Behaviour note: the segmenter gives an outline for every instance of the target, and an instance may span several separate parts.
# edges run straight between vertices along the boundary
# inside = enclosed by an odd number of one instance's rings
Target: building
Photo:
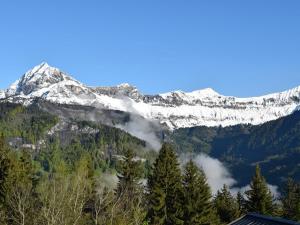
[[[263,216],[258,214],[250,213],[234,221],[227,225],[300,225],[300,223],[292,221],[279,218],[272,217],[268,216]]]

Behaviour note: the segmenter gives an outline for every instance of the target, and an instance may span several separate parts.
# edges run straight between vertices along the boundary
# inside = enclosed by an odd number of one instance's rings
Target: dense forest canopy
[[[192,137],[191,145],[200,142],[201,148],[194,148],[217,157],[219,153],[214,151],[214,145],[219,145],[226,135],[232,137],[232,153],[237,145],[246,146],[243,142],[246,138],[253,141],[245,151],[254,146],[273,144],[277,135],[286,138],[279,131],[288,126],[293,126],[294,129],[287,128],[288,132],[297,133],[298,124],[284,120],[276,126],[271,123],[266,125],[265,132],[270,130],[274,131],[273,143],[268,140],[262,142],[253,140],[252,132],[259,135],[262,128],[242,127],[233,127],[228,130],[196,128],[174,131],[175,143],[163,145],[159,152],[149,149],[145,142],[119,129],[94,122],[62,118],[41,110],[36,106],[25,107],[17,104],[1,103],[0,120],[0,224],[15,225],[49,224],[80,225],[96,224],[133,225],[210,224],[214,225],[225,224],[248,212],[255,212],[267,215],[279,216],[300,221],[300,184],[291,179],[284,186],[281,198],[275,199],[267,185],[269,179],[261,170],[262,162],[257,162],[251,169],[251,176],[246,183],[250,183],[250,190],[233,195],[226,185],[215,194],[212,193],[203,169],[195,164],[192,157],[184,164],[178,159],[178,153],[192,151],[188,143]],[[246,136],[238,143],[234,142],[239,135]],[[287,148],[298,142],[296,137],[290,144],[286,143]],[[188,136],[178,136],[180,132],[189,132]],[[209,144],[205,147],[201,139]],[[270,139],[267,133],[263,138]],[[229,144],[227,139],[224,146]],[[226,159],[226,164],[231,161]],[[242,135],[240,129],[244,130]]]

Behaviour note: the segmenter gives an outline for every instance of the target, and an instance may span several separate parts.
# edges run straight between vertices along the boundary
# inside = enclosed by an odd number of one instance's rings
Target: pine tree
[[[240,215],[242,215],[246,213],[245,204],[245,200],[241,192],[239,191],[238,191],[236,199],[237,199],[237,201],[239,209]]]
[[[133,200],[135,196],[139,191],[140,193],[140,186],[139,182],[142,177],[142,172],[141,165],[140,161],[135,159],[136,155],[134,153],[131,149],[127,149],[126,151],[125,149],[124,157],[121,163],[118,173],[118,183],[116,191],[117,197],[125,196],[125,194],[127,199]]]
[[[0,138],[0,224],[6,224],[7,218],[7,206],[5,201],[6,195],[6,183],[9,175],[10,165],[11,164],[10,161],[8,153],[9,153],[9,150],[5,143],[5,139],[3,135],[1,135]]]
[[[115,207],[115,214],[114,221],[118,224],[124,224],[126,220],[129,225],[139,223],[144,219],[146,215],[146,211],[144,206],[144,202],[141,183],[142,173],[141,161],[137,159],[135,153],[130,149],[125,150],[124,157],[121,163],[118,173],[118,177],[119,181],[116,190],[116,198],[114,203]]]
[[[226,185],[224,185],[221,191],[218,191],[214,201],[217,212],[220,218],[221,222],[226,224],[231,222],[239,217],[240,213],[238,204],[236,200],[231,194]]]
[[[285,217],[285,218],[297,221],[300,221],[300,185],[296,183],[291,179],[288,179],[285,190],[284,194],[281,200],[282,202],[283,217]]]
[[[273,197],[271,192],[268,187],[264,177],[261,175],[261,171],[259,165],[257,165],[256,168],[255,175],[254,175],[250,184],[250,190],[246,191],[247,200],[246,201],[246,207],[248,212],[254,212],[267,215],[272,215],[274,212],[274,208],[275,206],[273,202]]]
[[[183,195],[183,190],[180,167],[178,162],[177,157],[172,147],[168,144],[164,144],[161,149],[157,158],[154,164],[154,167],[152,173],[149,177],[148,182],[148,190],[149,188],[148,201],[149,207],[148,216],[150,224],[157,225],[183,225],[183,211],[182,207]]]
[[[8,151],[9,153],[8,148],[5,143],[5,139],[3,135],[1,135],[0,138],[0,204],[1,206],[4,202],[5,196],[5,183],[7,179],[9,171],[10,159],[9,161]]]
[[[198,169],[196,165],[191,161],[186,164],[185,168],[183,180],[184,192],[184,221],[186,225],[200,225],[205,224],[210,225],[217,224],[217,216],[212,203],[212,197],[210,188],[207,183],[205,175],[202,169]]]

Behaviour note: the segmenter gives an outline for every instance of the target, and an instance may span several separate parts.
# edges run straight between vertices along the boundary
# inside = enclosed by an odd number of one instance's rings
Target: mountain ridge
[[[300,86],[286,91],[256,97],[242,98],[222,95],[210,88],[190,92],[176,91],[153,95],[144,95],[134,86],[127,83],[112,87],[90,87],[78,81],[66,73],[43,62],[43,63],[26,72],[20,79],[15,82],[5,91],[0,91],[0,98],[12,102],[28,105],[36,98],[41,98],[47,101],[63,104],[70,104],[90,106],[107,109],[116,110],[137,114],[149,120],[156,120],[173,130],[178,128],[200,126],[220,126],[224,127],[239,124],[250,124],[255,125],[260,124],[283,117],[292,113],[300,108]]]

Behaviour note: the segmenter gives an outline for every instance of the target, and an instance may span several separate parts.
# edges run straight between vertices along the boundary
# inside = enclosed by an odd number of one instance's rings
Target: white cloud
[[[130,116],[130,120],[125,124],[120,124],[116,125],[116,127],[125,131],[136,137],[145,141],[152,148],[157,151],[161,148],[162,144],[161,145],[161,141],[157,136],[156,131],[161,129],[160,128],[159,123],[160,122],[152,120],[148,120],[140,116],[138,111],[135,109],[134,105],[134,101],[127,97],[121,96],[118,97],[123,100],[122,101],[123,107],[127,110],[125,111],[131,112]]]
[[[233,186],[237,183],[236,181],[232,176],[229,171],[222,162],[205,154],[201,154],[194,156],[182,155],[180,158],[182,163],[184,164],[191,158],[199,168],[202,168],[207,178],[208,183],[211,188],[213,194],[216,194],[218,190],[222,188],[224,184],[228,186],[232,194],[235,195],[240,191],[242,193],[250,189],[250,185],[247,185],[243,187],[239,188]],[[280,197],[280,194],[278,190],[278,187],[275,185],[268,184],[268,186],[274,197],[276,198]]]
[[[193,157],[193,160],[198,167],[203,169],[204,172],[207,178],[208,183],[211,188],[213,194],[217,194],[215,193],[222,188],[225,183],[230,189],[236,182],[234,178],[233,179],[227,168],[217,159],[212,158],[209,156],[205,154],[200,154],[195,157]],[[182,157],[186,163],[187,157]]]
[[[278,190],[278,186],[269,184],[267,184],[274,198],[277,199],[280,197],[280,192]],[[236,195],[238,192],[239,190],[243,195],[246,191],[250,190],[250,184],[249,184],[245,186],[240,188],[232,188],[231,190],[232,194]]]
[[[130,115],[130,121],[125,124],[120,124],[116,125],[116,127],[125,131],[136,137],[145,141],[150,145],[150,147],[158,151],[161,147],[161,142],[157,136],[155,132],[154,122],[148,121],[143,118],[134,115]]]

